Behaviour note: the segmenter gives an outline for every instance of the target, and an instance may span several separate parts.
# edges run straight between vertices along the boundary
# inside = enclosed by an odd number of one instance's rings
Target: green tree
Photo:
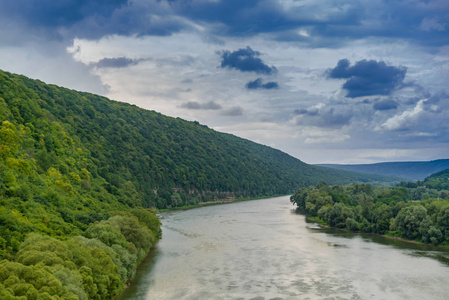
[[[414,206],[409,206],[402,209],[398,214],[395,220],[397,227],[407,238],[411,239],[415,239],[420,235],[419,230],[421,224],[426,218],[427,214],[427,210],[421,205],[412,205]]]

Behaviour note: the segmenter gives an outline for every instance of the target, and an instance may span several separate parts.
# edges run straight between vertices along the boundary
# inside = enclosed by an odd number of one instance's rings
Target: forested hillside
[[[92,94],[77,92],[20,76],[2,72],[0,82],[3,111],[1,118],[17,126],[25,126],[34,144],[30,146],[28,159],[34,159],[39,171],[44,172],[51,168],[63,173],[67,171],[69,163],[59,158],[59,151],[69,151],[67,146],[74,147],[69,156],[94,178],[103,178],[102,187],[125,205],[163,208],[214,200],[226,197],[249,197],[291,193],[298,187],[315,184],[322,180],[331,183],[348,183],[356,181],[387,181],[392,179],[380,176],[369,176],[347,172],[342,172],[308,165],[280,151],[230,135],[216,132],[196,122],[190,122],[169,117],[131,105],[114,101]],[[46,150],[33,149],[40,142]],[[53,126],[40,124],[47,122]]]
[[[440,160],[413,162],[389,162],[370,164],[347,165],[329,164],[322,164],[321,166],[342,170],[365,173],[398,177],[403,179],[415,181],[424,179],[428,176],[436,172],[449,168],[449,159],[438,159]]]

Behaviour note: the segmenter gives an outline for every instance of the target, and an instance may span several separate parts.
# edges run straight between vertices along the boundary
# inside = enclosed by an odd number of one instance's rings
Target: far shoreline
[[[389,235],[384,234],[370,233],[366,232],[354,231],[344,228],[341,228],[333,227],[325,223],[321,223],[312,217],[307,216],[306,214],[301,214],[305,216],[307,221],[312,222],[316,224],[321,228],[326,229],[330,229],[337,230],[345,232],[350,232],[355,234],[359,234],[376,236],[386,238],[391,240],[398,241],[411,244],[426,246],[434,247],[440,249],[438,250],[442,250],[449,251],[449,246],[445,245],[438,245],[430,244],[422,242],[415,240],[411,240],[401,237],[397,237]],[[300,214],[302,213],[297,213]]]
[[[286,195],[280,194],[282,195],[272,195],[256,197],[243,198],[239,198],[232,200],[214,201],[202,202],[197,204],[174,207],[162,209],[155,209],[154,212],[157,213],[161,213],[180,210],[180,211],[193,209],[208,206],[227,204],[235,203],[238,202],[249,201],[266,199],[285,196],[289,196],[292,194],[284,194]]]

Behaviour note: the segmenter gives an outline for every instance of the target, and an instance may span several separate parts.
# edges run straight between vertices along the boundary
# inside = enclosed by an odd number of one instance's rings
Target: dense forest
[[[342,170],[372,174],[391,176],[401,178],[404,180],[414,181],[421,180],[432,174],[440,171],[449,168],[449,159],[437,159],[439,160],[425,161],[403,162],[386,162],[371,164],[337,165],[339,164],[322,164],[321,166]]]
[[[36,143],[40,134],[40,142],[45,144],[45,150],[30,154],[27,159],[34,159],[40,172],[52,167],[62,173],[68,166],[68,162],[55,158],[70,142],[78,152],[70,155],[79,165],[82,159],[90,165],[84,167],[92,177],[104,179],[103,187],[126,205],[163,208],[216,200],[222,198],[267,196],[292,193],[296,188],[316,184],[321,180],[334,184],[347,184],[352,182],[391,181],[390,177],[353,173],[308,165],[278,150],[251,142],[232,135],[217,132],[197,123],[169,117],[131,105],[114,101],[92,94],[77,92],[5,72],[0,72],[0,96],[2,108],[1,120],[7,120],[15,126],[25,126]],[[55,129],[39,124],[44,120],[48,121]],[[122,197],[123,192],[132,196]]]
[[[14,83],[3,79],[0,88],[0,115],[1,121],[0,136],[0,294],[2,299],[110,299],[121,291],[128,280],[134,276],[137,264],[161,236],[160,223],[156,216],[148,209],[127,205],[134,202],[134,194],[123,187],[112,192],[106,179],[95,174],[96,166],[90,152],[77,141],[46,111],[38,107],[38,98],[30,99],[20,91]]]
[[[73,91],[0,71],[0,294],[3,299],[111,299],[123,289],[127,281],[134,276],[137,264],[161,236],[160,222],[150,208],[166,208],[225,198],[285,194],[298,187],[317,183],[320,179],[335,183],[347,183],[353,181],[390,180],[380,176],[370,176],[310,166],[280,151],[226,134],[218,133],[197,123],[168,117],[127,104],[117,102],[95,95]]]
[[[428,176],[424,181],[412,182],[402,182],[394,187],[373,187],[369,184],[355,184],[347,186],[329,186],[322,182],[315,187],[300,188],[291,198],[291,202],[297,205],[297,210],[319,222],[334,227],[369,233],[384,234],[397,237],[401,237],[426,243],[449,245],[449,169]]]

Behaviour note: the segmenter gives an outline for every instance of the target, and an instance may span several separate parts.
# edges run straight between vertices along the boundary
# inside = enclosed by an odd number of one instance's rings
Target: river
[[[449,253],[432,246],[417,245],[380,237],[320,228],[313,223],[307,223],[303,215],[296,214],[287,196],[205,207],[184,211],[167,212],[160,215],[163,226],[163,238],[141,265],[135,280],[119,299],[187,299],[191,300],[206,299],[409,299],[449,299]]]

